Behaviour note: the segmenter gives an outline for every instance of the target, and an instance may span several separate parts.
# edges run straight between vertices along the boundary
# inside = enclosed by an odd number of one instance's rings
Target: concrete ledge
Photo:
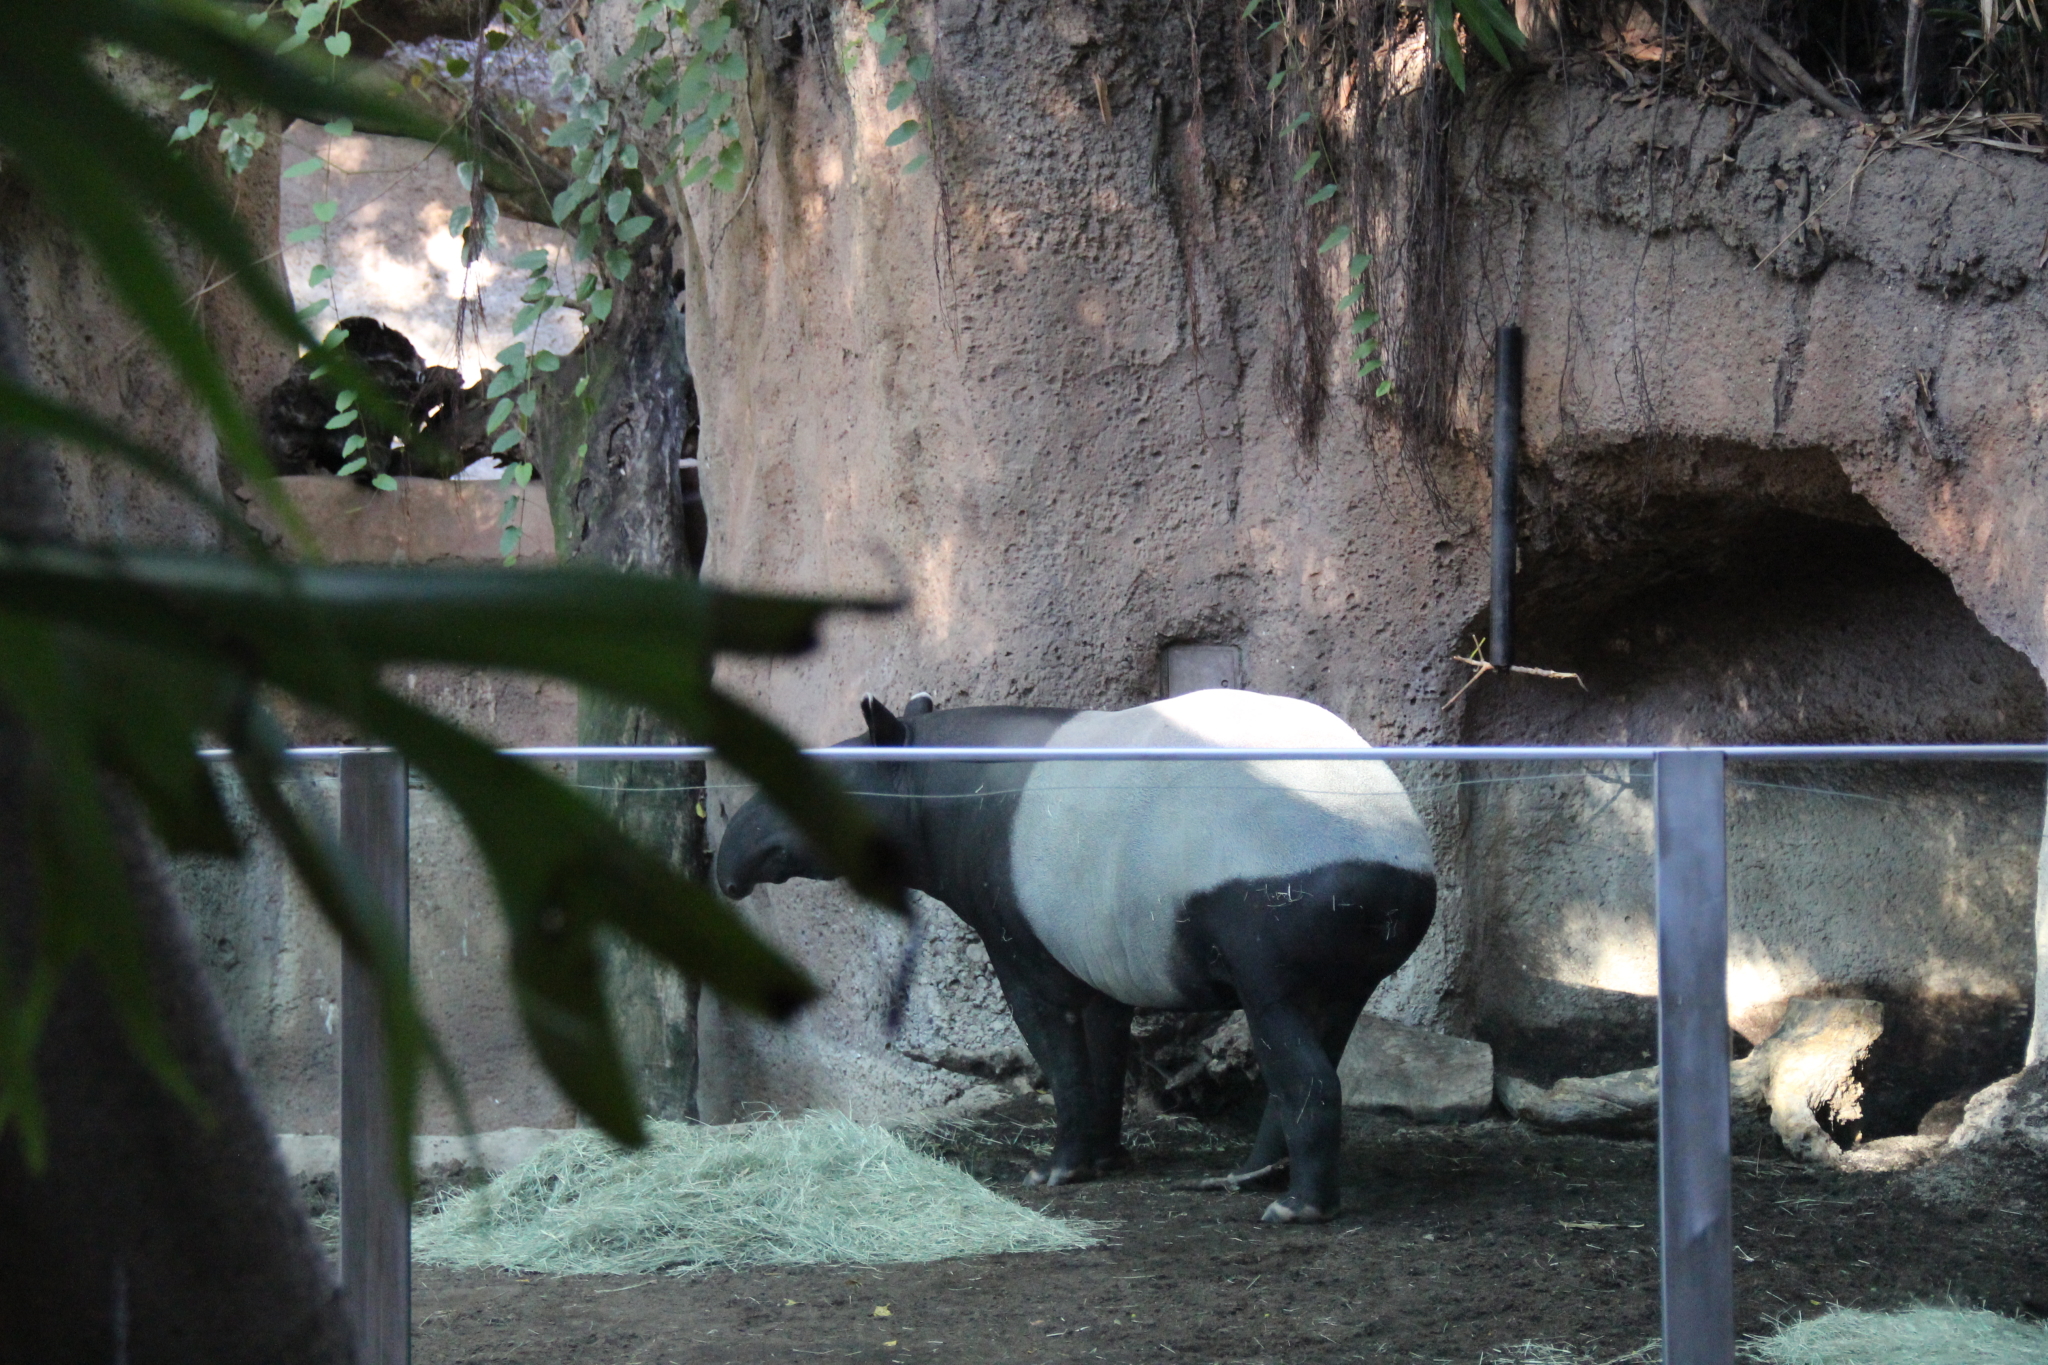
[[[477,1167],[492,1174],[512,1168],[575,1129],[516,1127],[466,1136],[458,1135],[417,1135],[413,1141],[414,1170],[419,1174],[446,1173]],[[339,1168],[340,1138],[326,1134],[279,1134],[276,1142],[289,1174],[296,1178],[336,1174]]]

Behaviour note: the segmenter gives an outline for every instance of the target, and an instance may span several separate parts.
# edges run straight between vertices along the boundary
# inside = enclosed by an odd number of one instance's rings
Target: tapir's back
[[[1078,976],[1126,1003],[1170,1007],[1181,1003],[1175,984],[1176,915],[1191,896],[1237,881],[1274,881],[1281,896],[1288,877],[1343,863],[1377,864],[1425,874],[1433,870],[1428,838],[1403,789],[1385,764],[1365,758],[1371,747],[1337,716],[1311,703],[1235,690],[1212,689],[1120,712],[1079,712],[1054,731],[1047,748],[1247,748],[1358,749],[1360,760],[1038,763],[1025,784],[1010,834],[1012,872],[1021,910],[1052,954]]]

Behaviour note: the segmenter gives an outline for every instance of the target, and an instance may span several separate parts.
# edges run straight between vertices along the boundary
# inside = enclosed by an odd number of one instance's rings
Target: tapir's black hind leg
[[[1287,1193],[1270,1204],[1261,1216],[1265,1222],[1324,1222],[1335,1216],[1341,1205],[1338,1168],[1342,1118],[1340,1085],[1336,1065],[1365,1002],[1361,999],[1310,1012],[1291,1002],[1247,1007],[1247,1021],[1269,1094],[1260,1133],[1244,1169],[1248,1174],[1268,1168],[1284,1158],[1289,1160]]]
[[[1239,1188],[1244,1186],[1282,1188],[1288,1184],[1289,1138],[1280,1093],[1269,1086],[1260,1126],[1250,1153],[1235,1171],[1216,1183],[1217,1187]],[[1364,1001],[1352,1005],[1339,1007],[1321,1033],[1322,1050],[1334,1069],[1364,1008]]]

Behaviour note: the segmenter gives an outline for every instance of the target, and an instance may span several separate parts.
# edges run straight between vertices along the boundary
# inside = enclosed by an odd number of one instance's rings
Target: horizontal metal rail
[[[1352,748],[1254,749],[1197,748],[889,747],[854,746],[805,749],[805,756],[825,762],[929,763],[934,762],[1351,761],[1491,763],[1649,761],[1663,753],[1688,751],[1687,746],[1456,746],[1448,745]],[[1694,750],[1719,752],[1730,762],[2011,762],[2048,763],[2048,744],[1894,745],[1690,746]],[[540,746],[501,749],[506,756],[542,761],[698,761],[718,756],[716,749],[705,746]],[[384,751],[381,746],[319,746],[286,750],[286,757],[307,761],[334,760],[353,754]],[[199,756],[217,762],[230,757],[226,749],[203,749]]]
[[[1649,761],[1661,753],[1687,753],[1687,745],[1390,745],[1381,749],[988,749],[849,745],[843,749],[805,749],[802,755],[830,763],[1239,763],[1341,763],[1355,759],[1379,759],[1384,763],[1621,763]],[[1718,753],[1733,763],[2048,763],[2047,745],[1694,745],[1689,748]],[[499,749],[507,757],[545,761],[658,761],[684,763],[717,757],[720,751],[704,745],[541,745],[524,749]],[[314,761],[385,751],[381,745],[317,745],[285,751],[285,757]],[[214,762],[229,758],[228,749],[200,749],[199,756]]]

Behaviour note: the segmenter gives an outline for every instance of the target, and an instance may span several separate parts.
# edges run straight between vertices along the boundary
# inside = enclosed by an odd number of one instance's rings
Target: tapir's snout
[[[712,879],[725,898],[736,900],[746,896],[759,885],[784,883],[796,877],[831,877],[809,852],[801,837],[777,811],[758,800],[750,802],[735,815],[719,845],[713,861]]]

